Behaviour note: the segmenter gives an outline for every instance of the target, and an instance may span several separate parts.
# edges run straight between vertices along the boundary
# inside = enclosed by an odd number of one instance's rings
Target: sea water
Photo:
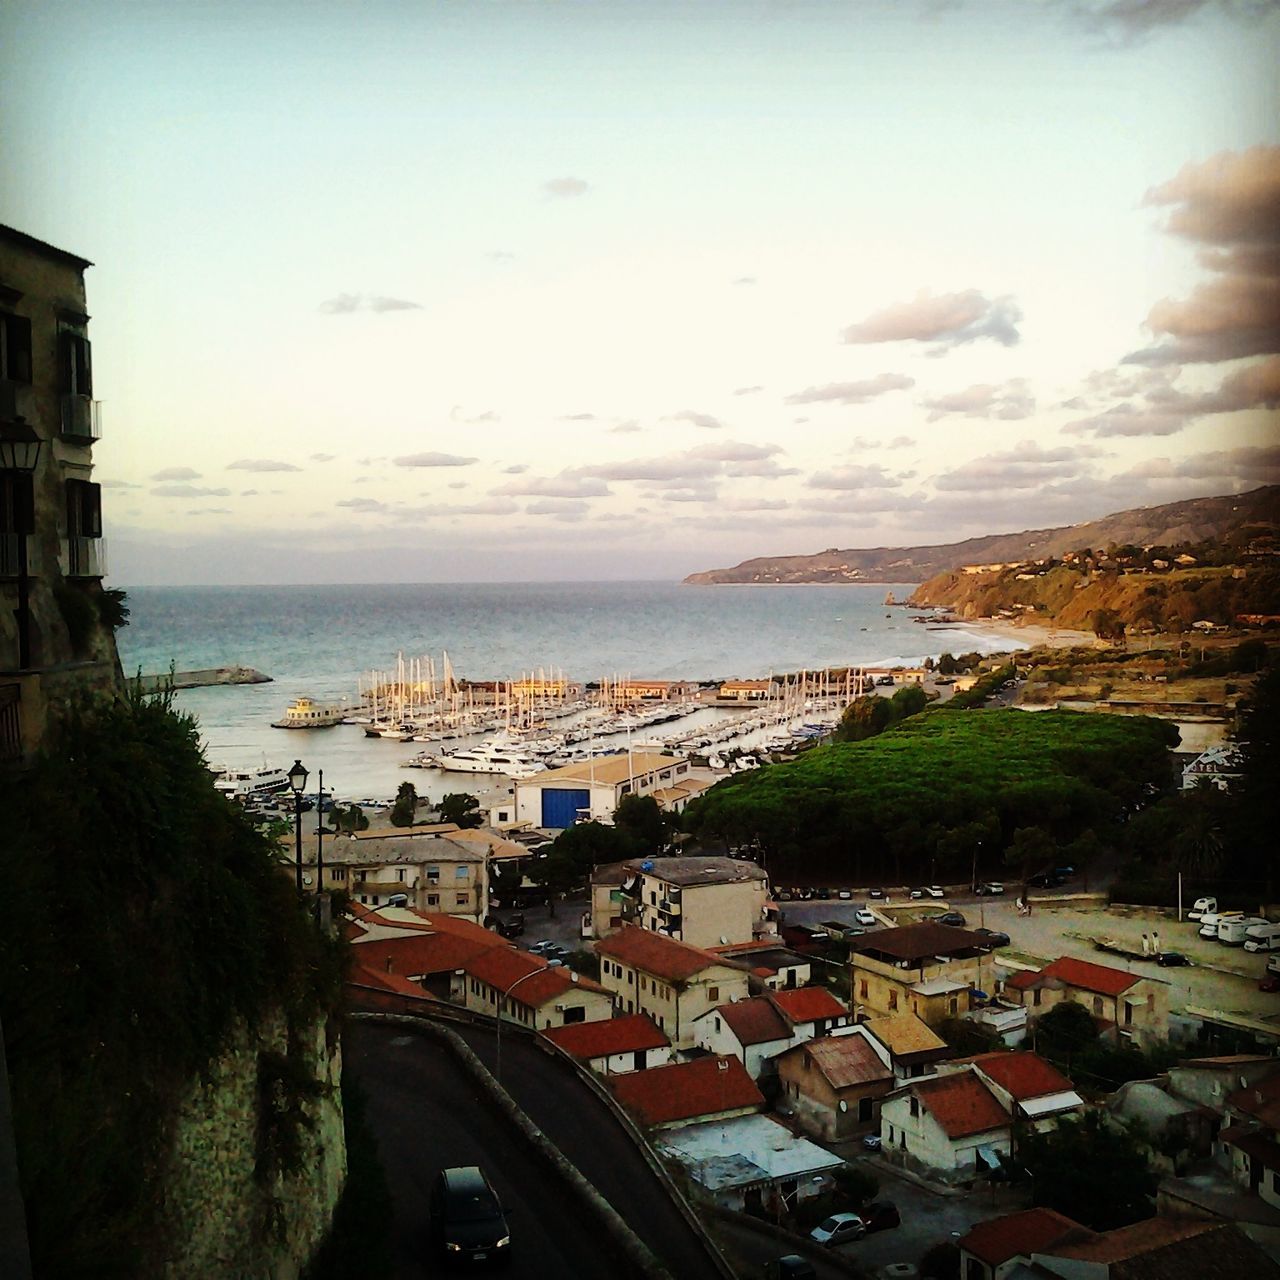
[[[210,763],[240,765],[304,763],[341,797],[390,796],[408,778],[422,793],[481,789],[498,779],[431,775],[399,767],[424,746],[369,739],[357,725],[311,730],[273,730],[290,700],[304,693],[323,700],[356,699],[358,677],[370,670],[394,670],[396,660],[448,654],[457,675],[473,680],[510,679],[541,668],[580,682],[619,677],[712,680],[853,665],[912,665],[944,651],[990,651],[1007,646],[975,629],[933,630],[911,622],[911,611],[884,606],[886,592],[905,599],[914,584],[697,587],[665,582],[551,583],[129,588],[130,625],[117,633],[122,661],[128,675],[235,665],[254,667],[272,678],[272,683],[182,691],[175,706],[197,717]]]

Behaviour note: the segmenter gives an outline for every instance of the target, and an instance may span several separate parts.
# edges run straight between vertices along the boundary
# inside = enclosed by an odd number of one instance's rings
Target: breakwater
[[[259,684],[272,682],[272,677],[252,668],[241,666],[230,666],[150,675],[142,674],[137,677],[144,693],[156,692],[166,687],[177,689],[189,689],[225,685]]]

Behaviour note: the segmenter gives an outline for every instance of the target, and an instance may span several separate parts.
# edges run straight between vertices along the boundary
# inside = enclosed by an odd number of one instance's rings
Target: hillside
[[[890,582],[921,582],[967,564],[1009,563],[1056,557],[1083,547],[1173,545],[1232,540],[1248,525],[1264,525],[1273,533],[1280,524],[1280,486],[1272,485],[1244,494],[1202,498],[1115,513],[1099,520],[1061,527],[985,536],[949,544],[855,549],[830,548],[817,554],[754,558],[731,568],[707,570],[689,575],[683,582],[692,585]]]

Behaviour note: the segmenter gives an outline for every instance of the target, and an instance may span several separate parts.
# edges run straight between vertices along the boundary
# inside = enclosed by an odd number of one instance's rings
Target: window
[[[63,330],[59,335],[59,347],[60,367],[59,372],[61,393],[88,397],[92,395],[91,350],[89,340],[82,335]]]
[[[1130,1003],[1126,1001],[1124,1007],[1124,1026],[1131,1026],[1133,1021],[1134,1006]]]
[[[346,868],[338,867],[339,868],[330,867],[329,872],[330,876],[333,881],[345,881],[347,876]]]
[[[859,998],[864,1001],[868,999],[868,983],[866,979],[861,979],[859,982]]]
[[[438,884],[440,877],[440,870],[439,866],[428,866],[427,871],[427,880],[429,884]]]
[[[468,868],[464,865],[458,865],[455,869],[455,879],[464,880],[468,878]]]
[[[0,312],[0,378],[25,383],[32,382],[31,328],[29,319],[6,312]]]
[[[858,1118],[860,1122],[865,1122],[870,1121],[873,1117],[873,1103],[871,1098],[867,1097],[859,1098],[858,1109]]]
[[[913,1095],[910,1099],[910,1103],[909,1107],[910,1115],[914,1118],[918,1118],[920,1111],[918,1099]]]
[[[469,892],[465,891],[459,891],[455,893],[455,906],[467,906],[469,902]]]
[[[897,1010],[898,1006],[898,992],[894,989],[890,989],[888,996],[888,1006],[890,1010]]]
[[[1101,1016],[1103,1012],[1103,1001],[1101,996],[1095,995],[1093,999],[1093,1012],[1095,1016]]]
[[[949,1013],[952,1018],[956,1017],[958,1013],[958,998],[953,997],[949,1001]]]
[[[722,1022],[720,1017],[716,1016],[713,1020],[716,1033],[722,1032]]]
[[[634,971],[628,970],[627,974],[627,978],[628,984],[633,984],[635,980],[635,975]]]
[[[405,879],[405,868],[398,868],[396,872],[396,878],[398,883],[404,883]]]
[[[720,995],[718,986],[713,986],[708,989],[708,998],[713,1001],[717,1001],[720,999]]]
[[[639,982],[640,990],[643,991],[648,991],[648,984],[647,977],[642,975]]]
[[[362,869],[355,872],[355,878],[357,882],[362,883],[366,881],[368,873],[367,870]]]
[[[438,907],[440,903],[440,896],[438,893],[434,894],[429,893],[427,896],[427,907]]]
[[[564,1008],[563,1015],[563,1025],[585,1022],[585,1007],[579,1006]]]
[[[1033,1005],[1039,1007],[1042,1002],[1042,991],[1038,988],[1033,991]]]
[[[67,533],[69,537],[97,538],[102,536],[101,499],[101,485],[92,482],[76,479],[68,479],[65,485],[67,520]]]

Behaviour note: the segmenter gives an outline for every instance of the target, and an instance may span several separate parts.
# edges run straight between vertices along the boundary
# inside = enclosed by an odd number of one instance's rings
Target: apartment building
[[[972,989],[983,989],[984,974],[991,979],[990,947],[983,936],[963,929],[930,923],[919,923],[876,932],[854,940],[850,961],[855,1012],[872,1018],[911,1012],[931,1027],[948,1018],[961,1017],[969,1011]]]

